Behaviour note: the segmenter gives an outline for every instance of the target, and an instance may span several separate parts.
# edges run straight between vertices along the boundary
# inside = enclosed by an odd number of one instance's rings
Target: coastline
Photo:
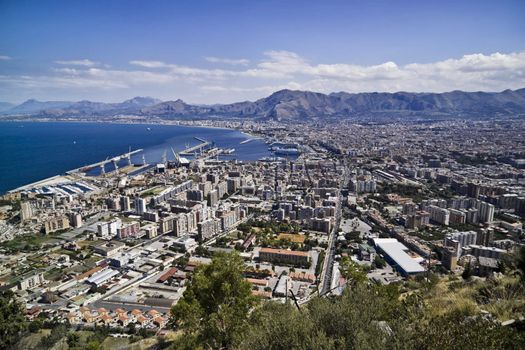
[[[0,119],[0,123],[32,123],[51,124],[55,123],[74,124],[96,124],[121,125],[168,126],[173,126],[183,128],[197,128],[230,131],[237,131],[241,133],[246,140],[251,139],[262,139],[262,137],[250,134],[248,131],[241,128],[234,127],[214,126],[181,123],[165,122],[161,123],[151,122],[146,123],[141,121],[132,122],[116,121],[100,121],[78,120],[41,120],[29,119],[24,121],[18,120],[4,120]],[[0,192],[0,196],[10,193],[13,193],[34,186],[43,185],[58,178],[66,176],[74,168],[63,171],[57,172],[50,176],[45,177],[32,181],[26,182],[15,187],[7,188]],[[158,145],[162,145],[161,141]]]
[[[128,120],[129,121],[121,120],[92,120],[80,119],[76,120],[66,119],[38,119],[33,118],[23,119],[11,119],[9,116],[6,120],[0,116],[0,122],[21,123],[25,122],[36,123],[75,123],[98,124],[132,125],[166,125],[170,126],[193,127],[226,130],[236,130],[241,132],[251,138],[264,138],[261,136],[256,136],[251,134],[252,131],[241,127],[229,126],[204,125],[199,123],[193,123],[196,121],[189,122],[185,122],[181,120],[173,120],[173,122],[168,120],[160,119],[158,121]],[[213,120],[207,119],[206,118],[205,122],[209,122]],[[227,120],[220,120],[220,122],[227,122]]]

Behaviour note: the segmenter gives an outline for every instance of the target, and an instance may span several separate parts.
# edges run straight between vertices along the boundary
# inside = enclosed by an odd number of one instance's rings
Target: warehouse
[[[426,271],[417,261],[406,253],[410,250],[396,239],[392,238],[375,238],[373,241],[377,249],[385,255],[385,260],[403,276],[407,277],[408,276],[417,274]]]
[[[119,272],[115,270],[110,269],[106,269],[106,270],[99,272],[95,274],[87,280],[88,283],[93,285],[97,287],[101,285],[115,277],[115,276],[119,274]]]

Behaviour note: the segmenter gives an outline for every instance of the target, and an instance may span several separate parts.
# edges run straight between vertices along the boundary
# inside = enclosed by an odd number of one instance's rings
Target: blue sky
[[[342,91],[399,91],[496,90],[525,87],[525,1],[304,1],[159,1],[108,1],[0,1],[0,101],[20,102],[29,98],[45,100],[82,100],[118,101],[138,95],[148,95],[166,100],[180,98],[193,103],[217,103],[259,98],[281,88],[304,89],[325,92]]]

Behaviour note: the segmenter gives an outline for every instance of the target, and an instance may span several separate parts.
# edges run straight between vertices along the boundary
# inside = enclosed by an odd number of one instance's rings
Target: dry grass
[[[454,311],[460,311],[467,314],[475,314],[483,311],[487,311],[499,320],[502,321],[508,320],[524,314],[525,310],[525,291],[518,288],[520,282],[516,278],[508,276],[503,276],[495,282],[484,280],[465,281],[461,280],[451,281],[442,278],[431,290],[425,292],[424,296],[427,304],[430,308],[432,313],[437,316],[441,315]],[[481,297],[483,287],[488,295],[483,303]]]

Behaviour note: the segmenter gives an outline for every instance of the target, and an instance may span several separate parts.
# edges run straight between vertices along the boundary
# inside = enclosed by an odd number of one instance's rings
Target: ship
[[[249,138],[251,139],[247,139],[240,142],[240,144],[245,144],[254,140],[256,139],[253,138]]]
[[[80,168],[80,172],[85,173],[86,173],[94,169],[94,167],[92,166],[87,166]]]
[[[285,160],[285,158],[281,157],[264,157],[259,159],[259,160],[265,162],[280,162]]]
[[[300,155],[301,153],[298,149],[294,148],[287,148],[275,147],[271,149],[273,150],[273,152],[277,155]]]

